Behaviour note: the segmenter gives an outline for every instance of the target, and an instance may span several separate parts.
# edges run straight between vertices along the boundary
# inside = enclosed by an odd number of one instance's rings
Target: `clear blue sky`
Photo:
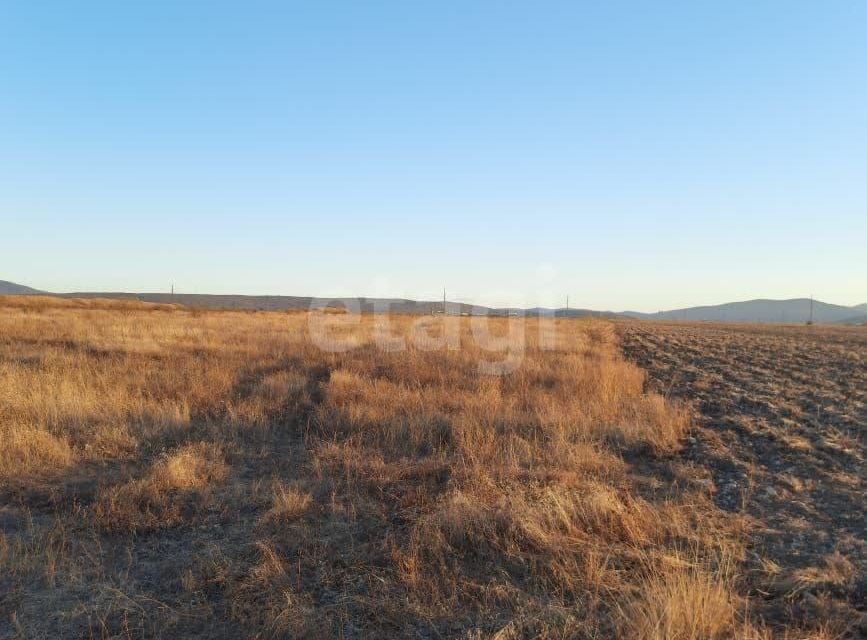
[[[0,278],[51,290],[167,291],[172,281],[184,292],[438,297],[444,284],[453,299],[502,304],[560,304],[567,292],[576,307],[649,310],[756,297],[815,296],[841,305],[867,302],[867,2],[370,2],[36,2],[27,0],[0,6]]]

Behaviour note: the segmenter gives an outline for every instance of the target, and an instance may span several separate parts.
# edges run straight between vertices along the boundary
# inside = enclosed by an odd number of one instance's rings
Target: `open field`
[[[738,474],[746,453],[703,413],[694,425],[688,402],[702,371],[688,349],[727,353],[726,339],[753,345],[742,358],[758,357],[755,343],[778,339],[769,333],[720,334],[639,324],[620,325],[627,353],[649,367],[663,392],[682,389],[684,403],[648,389],[643,371],[622,357],[616,326],[604,320],[343,316],[337,314],[204,312],[133,303],[56,303],[18,298],[0,306],[0,637],[237,637],[576,638],[698,639],[829,638],[857,635],[855,599],[863,582],[863,521],[852,515],[844,545],[835,536],[803,567],[806,573],[770,607],[756,584],[777,584],[793,565],[773,545],[757,546],[761,519],[748,495],[730,501],[725,463],[695,453],[727,455]],[[818,359],[809,370],[821,409],[793,403],[787,448],[824,468],[817,480],[783,466],[776,475],[803,482],[799,499],[817,500],[820,483],[851,511],[863,494],[864,342],[854,333],[821,340],[806,356],[794,345],[789,356]],[[712,374],[725,381],[741,364],[721,361]],[[320,328],[328,322],[341,341],[324,348]],[[760,390],[736,380],[757,404],[768,404]],[[480,341],[477,322],[489,326],[495,338]],[[750,478],[765,483],[756,462]],[[811,436],[813,414],[823,430]]]
[[[867,465],[867,328],[784,326],[632,323],[620,325],[624,348],[628,356],[650,372],[652,387],[670,397],[689,399],[697,409],[695,426],[680,455],[707,468],[715,485],[714,501],[722,510],[745,515],[750,520],[746,582],[759,597],[756,610],[774,619],[809,618],[863,619],[867,598]]]

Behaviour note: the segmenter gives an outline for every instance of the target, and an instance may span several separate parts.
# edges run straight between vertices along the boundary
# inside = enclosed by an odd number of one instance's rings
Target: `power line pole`
[[[443,291],[443,315],[447,315],[446,295],[446,290],[444,286]]]
[[[814,303],[813,294],[811,294],[810,299],[810,313],[809,320],[808,324],[811,325],[813,324],[813,319]]]

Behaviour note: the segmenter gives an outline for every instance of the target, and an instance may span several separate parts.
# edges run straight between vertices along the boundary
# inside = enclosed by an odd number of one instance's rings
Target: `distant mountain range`
[[[654,313],[626,312],[622,314],[631,317],[645,319],[730,322],[805,323],[811,318],[811,301],[808,297],[798,299],[780,300],[760,299],[709,306],[692,307]],[[815,300],[812,303],[812,318],[815,323],[847,323],[854,324],[867,321],[867,304],[852,306],[835,305]]]
[[[158,303],[173,303],[193,307],[217,309],[300,310],[330,306],[342,306],[352,310],[370,312],[379,310],[399,313],[426,314],[442,312],[443,301],[421,301],[391,298],[346,298],[322,299],[305,296],[264,296],[109,292],[81,292],[58,294],[41,291],[11,282],[0,280],[0,295],[43,295],[73,298],[101,298],[131,300]],[[522,313],[529,316],[552,315],[559,317],[577,317],[592,316],[614,318],[631,318],[647,320],[731,322],[788,323],[803,324],[811,318],[811,300],[807,298],[783,300],[761,299],[648,313],[630,311],[618,312],[557,308],[493,308],[446,301],[446,311],[450,314],[462,314],[505,315]],[[812,304],[812,318],[815,323],[867,324],[867,303],[853,306],[836,305],[814,300]]]
[[[43,292],[37,290],[29,287],[6,281],[0,280],[0,295],[10,295],[25,294],[34,295],[43,294]]]

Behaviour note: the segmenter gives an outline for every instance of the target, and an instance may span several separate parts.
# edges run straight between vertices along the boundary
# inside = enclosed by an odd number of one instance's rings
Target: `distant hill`
[[[397,298],[316,298],[308,296],[264,296],[154,293],[104,292],[79,292],[55,294],[42,292],[13,283],[0,281],[6,288],[0,288],[0,294],[36,294],[56,296],[64,298],[134,300],[149,303],[176,304],[194,308],[283,311],[330,307],[344,307],[351,311],[373,312],[378,310],[391,312],[423,315],[442,312],[443,304],[442,300],[430,301],[420,301]],[[611,312],[601,312],[584,309],[555,309],[541,308],[523,309],[515,307],[505,308],[494,308],[449,301],[445,303],[447,312],[454,315],[506,315],[520,314],[531,316],[583,317],[587,316],[612,317],[624,317]]]
[[[303,310],[328,307],[344,307],[351,311],[359,310],[365,313],[379,311],[424,315],[442,312],[443,301],[420,301],[398,298],[317,298],[306,296],[266,296],[187,294],[100,292],[77,292],[66,294],[58,294],[64,297],[130,299],[154,303],[171,303],[200,308],[260,310]],[[497,315],[523,314],[527,316],[547,315],[561,317],[583,317],[587,316],[624,317],[611,312],[599,312],[586,309],[556,309],[540,308],[524,309],[515,307],[497,308],[447,301],[446,309],[449,314],[456,315],[466,314]]]
[[[441,313],[443,308],[442,300],[420,301],[398,298],[345,298],[323,299],[306,296],[266,296],[110,292],[81,292],[58,294],[48,293],[6,281],[0,281],[0,295],[24,294],[56,296],[66,298],[136,300],[149,303],[182,305],[195,308],[282,311],[341,306],[353,311],[371,312],[381,310],[395,313],[422,314]],[[448,314],[510,315],[576,317],[634,318],[648,320],[670,320],[728,322],[805,323],[810,317],[810,300],[806,298],[785,300],[761,299],[648,313],[627,311],[621,313],[570,308],[495,308],[448,301],[446,307]],[[864,324],[867,320],[867,303],[849,307],[813,300],[813,321],[819,323]]]
[[[623,312],[627,316],[644,319],[731,322],[796,323],[806,323],[810,318],[811,301],[807,297],[798,299],[780,300],[761,299],[679,309],[655,313]],[[852,307],[831,304],[813,300],[813,320],[817,323],[834,323],[845,322],[850,318],[861,315],[862,307],[867,311],[867,305]]]
[[[7,281],[0,280],[0,295],[37,295],[43,293],[43,292],[26,286]]]
[[[269,296],[192,294],[101,292],[76,292],[61,295],[65,297],[131,299],[147,302],[179,304],[195,308],[281,311],[343,306],[350,310],[357,309],[364,312],[370,312],[380,309],[387,309],[393,312],[412,313],[430,313],[432,309],[442,309],[442,302],[415,301],[406,299],[364,298],[348,298],[320,299],[308,296]],[[453,313],[467,306],[449,302],[449,312]]]

